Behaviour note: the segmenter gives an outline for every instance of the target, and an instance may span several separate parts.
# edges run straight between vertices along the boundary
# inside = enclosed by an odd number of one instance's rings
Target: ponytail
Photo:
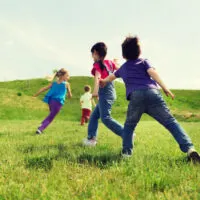
[[[103,62],[104,61],[100,60],[98,62],[100,66],[101,71],[103,71],[106,67]]]
[[[58,71],[59,70],[55,70],[55,71],[52,81],[56,79]]]
[[[95,51],[98,55],[100,59],[99,61],[96,62],[100,65],[100,69],[103,71],[106,67],[103,62],[103,60],[105,57],[107,53],[107,48],[106,44],[102,42],[100,42],[96,43],[96,44],[92,46],[91,51],[93,54]]]
[[[55,79],[60,77],[66,74],[67,73],[68,75],[68,71],[63,68],[59,70],[55,70],[55,72],[52,78],[52,81],[55,80]]]

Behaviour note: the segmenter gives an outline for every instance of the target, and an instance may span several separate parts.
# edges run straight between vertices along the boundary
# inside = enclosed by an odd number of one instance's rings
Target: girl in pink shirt
[[[106,45],[102,42],[99,42],[94,45],[91,50],[92,55],[94,62],[93,67],[91,72],[94,77],[94,89],[92,95],[94,97],[98,97],[99,101],[94,110],[92,113],[89,123],[88,128],[88,135],[87,139],[84,140],[84,144],[88,146],[95,146],[97,142],[96,141],[97,134],[98,128],[98,121],[100,117],[102,121],[106,127],[107,127],[113,132],[119,136],[122,137],[123,132],[123,128],[121,124],[120,124],[115,120],[111,117],[111,109],[114,102],[116,98],[116,94],[113,82],[108,83],[105,88],[100,88],[99,85],[99,80],[105,78],[114,72],[117,68],[114,62],[105,59],[107,53],[107,49]]]

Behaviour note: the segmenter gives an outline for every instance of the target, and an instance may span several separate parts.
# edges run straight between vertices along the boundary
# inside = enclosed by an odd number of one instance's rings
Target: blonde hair
[[[61,68],[61,69],[57,71],[58,70],[55,70],[53,75],[51,76],[47,76],[46,79],[51,82],[55,80],[56,78],[60,78],[60,77],[65,75],[66,73],[69,79],[69,74],[67,70],[63,68]]]
[[[62,68],[56,72],[53,79],[57,78],[55,77],[59,78],[65,75],[66,73],[69,78],[69,74],[67,70],[63,68]]]

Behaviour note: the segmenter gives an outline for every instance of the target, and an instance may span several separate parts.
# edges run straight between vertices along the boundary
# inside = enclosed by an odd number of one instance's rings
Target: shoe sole
[[[189,160],[190,161],[194,163],[200,163],[200,157],[198,153],[196,152],[192,152],[188,158]]]
[[[121,155],[123,159],[128,159],[132,157],[132,155],[123,154]]]
[[[36,133],[35,131],[36,135],[40,135],[44,132],[40,132],[36,131]]]
[[[91,144],[83,143],[83,146],[94,147],[98,144],[94,143],[96,144]]]

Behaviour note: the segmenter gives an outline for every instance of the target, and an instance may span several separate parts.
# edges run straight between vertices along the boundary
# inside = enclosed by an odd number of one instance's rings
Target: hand
[[[92,93],[92,97],[98,97],[98,93]]]
[[[163,89],[163,90],[166,95],[166,96],[170,96],[172,99],[173,101],[175,97],[175,96],[170,90],[166,88],[167,89]]]
[[[104,79],[100,79],[99,84],[101,88],[104,88],[106,85],[107,84],[105,80]]]

